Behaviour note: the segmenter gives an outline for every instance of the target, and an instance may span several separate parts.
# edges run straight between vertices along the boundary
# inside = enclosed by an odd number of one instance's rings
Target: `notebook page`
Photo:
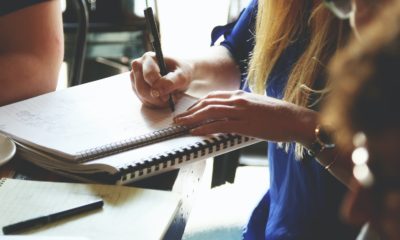
[[[43,95],[23,101],[5,106],[0,108],[0,131],[10,135],[22,143],[28,143],[40,149],[46,149],[65,157],[70,157],[82,151],[152,132],[171,125],[173,116],[169,109],[155,110],[144,107],[132,90],[128,74],[123,74],[113,77]],[[176,103],[176,113],[182,112],[196,100],[186,95]]]
[[[0,197],[1,201],[0,208],[1,215],[0,222],[0,227],[34,216],[42,215],[46,212],[59,211],[77,203],[84,203],[89,198],[100,197],[105,201],[102,209],[58,221],[24,233],[23,235],[36,236],[45,236],[86,237],[90,239],[126,239],[126,236],[132,236],[132,239],[160,239],[164,234],[178,208],[180,201],[178,195],[172,192],[127,187],[90,184],[79,184],[43,182],[10,179],[6,179],[0,188]]]

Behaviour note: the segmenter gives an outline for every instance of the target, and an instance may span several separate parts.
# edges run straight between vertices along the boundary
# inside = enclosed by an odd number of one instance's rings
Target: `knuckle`
[[[203,99],[205,100],[201,101],[201,103],[203,106],[207,106],[211,105],[212,100],[210,99]]]
[[[207,98],[211,98],[216,96],[220,94],[222,91],[213,91],[209,93],[208,93],[206,97]]]
[[[181,83],[185,82],[186,78],[183,72],[181,71],[176,71],[175,78],[177,82],[183,82]]]
[[[136,65],[139,60],[139,58],[134,58],[136,59],[131,60],[131,65],[132,67],[135,63]]]
[[[131,66],[133,71],[137,71],[139,67],[140,69],[141,67],[142,66],[140,61],[137,59],[136,59],[131,62]]]
[[[207,105],[205,108],[206,111],[211,112],[215,112],[219,110],[219,107],[218,107],[214,105]]]
[[[213,92],[208,93],[205,97],[205,98],[209,98],[213,96]]]
[[[154,56],[154,52],[150,52],[152,51],[148,52],[147,52],[143,54],[143,58],[145,59],[149,58],[153,58]]]
[[[242,90],[235,90],[233,93],[233,95],[240,96],[246,93]]]
[[[210,109],[211,105],[212,100],[211,102],[211,100],[206,98],[206,99],[201,100],[198,104],[198,106],[199,108]]]
[[[148,82],[150,84],[154,84],[159,78],[158,74],[153,71],[148,72],[144,73],[144,77],[147,83]]]
[[[232,100],[233,104],[236,105],[243,106],[247,106],[248,104],[248,100],[244,98],[236,98]]]

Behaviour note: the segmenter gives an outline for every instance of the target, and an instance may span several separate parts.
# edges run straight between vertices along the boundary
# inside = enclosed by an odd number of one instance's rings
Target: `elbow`
[[[61,67],[64,57],[64,38],[62,34],[58,36],[57,36],[54,41],[52,51],[49,55],[51,55],[47,58],[47,62],[46,65],[52,67],[49,71],[49,78],[47,79],[46,90],[49,91],[53,91],[56,89],[59,77],[59,75]]]
[[[39,57],[38,64],[39,64],[38,68],[36,72],[37,75],[32,79],[38,87],[36,95],[51,92],[56,90],[58,82],[59,76],[60,71],[64,56],[64,40],[62,36],[58,36],[60,37],[55,38],[48,50],[47,53]]]
[[[33,54],[29,57],[26,58],[25,72],[22,82],[26,87],[20,87],[21,99],[29,98],[55,91],[57,87],[59,76],[60,69],[63,61],[64,51],[64,44],[60,41],[56,41],[51,44],[51,47],[47,49],[43,49],[43,52],[40,54]]]

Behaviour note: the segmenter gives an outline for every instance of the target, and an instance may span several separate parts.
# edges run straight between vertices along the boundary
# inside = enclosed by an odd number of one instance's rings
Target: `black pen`
[[[74,208],[63,211],[45,216],[34,218],[13,224],[8,225],[3,227],[3,231],[4,235],[12,234],[13,233],[22,231],[41,225],[47,224],[62,219],[82,213],[97,209],[103,207],[104,203],[103,200],[96,200],[96,201]]]
[[[155,51],[157,60],[160,70],[160,75],[165,76],[168,72],[164,59],[162,51],[160,38],[159,35],[157,26],[155,20],[152,8],[151,7],[147,7],[144,11],[144,13],[148,27],[150,28],[150,39],[152,43],[154,51]],[[175,105],[172,96],[172,94],[169,94],[168,103],[170,108],[173,113],[175,109]]]

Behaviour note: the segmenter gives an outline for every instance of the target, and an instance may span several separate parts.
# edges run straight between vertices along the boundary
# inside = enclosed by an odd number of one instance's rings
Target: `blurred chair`
[[[89,14],[88,9],[86,4],[86,0],[73,0],[72,2],[75,9],[77,13],[77,23],[76,44],[74,54],[73,64],[69,67],[71,68],[70,73],[69,85],[72,86],[78,85],[82,83],[82,79],[84,67],[84,64],[86,53],[87,37],[89,25]]]
[[[63,15],[66,46],[66,53],[65,60],[68,66],[68,78],[69,86],[73,86],[103,78],[129,70],[129,64],[131,59],[140,56],[149,49],[145,17],[137,16],[134,11],[136,0],[66,0],[66,9]]]

